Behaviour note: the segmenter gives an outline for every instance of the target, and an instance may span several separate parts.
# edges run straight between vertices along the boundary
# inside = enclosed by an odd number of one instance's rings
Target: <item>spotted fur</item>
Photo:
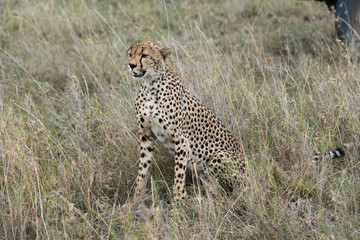
[[[232,179],[236,178],[245,166],[238,141],[232,135],[223,125],[213,112],[205,106],[190,92],[184,86],[178,75],[166,64],[166,58],[172,53],[170,48],[161,49],[149,41],[132,45],[127,52],[128,56],[129,66],[134,78],[143,82],[135,102],[137,120],[140,136],[140,161],[136,183],[135,194],[138,194],[144,190],[149,172],[149,168],[152,162],[155,140],[162,142],[175,156],[175,173],[173,193],[174,200],[184,199],[186,195],[185,180],[187,166],[199,165],[209,173],[215,176],[222,186],[232,188]]]
[[[348,148],[352,145],[350,144],[345,144],[338,147],[334,150],[325,151],[322,155],[320,153],[316,153],[313,158],[315,159],[313,160],[320,160],[321,158],[330,159],[334,159],[344,157],[346,153],[347,148]]]

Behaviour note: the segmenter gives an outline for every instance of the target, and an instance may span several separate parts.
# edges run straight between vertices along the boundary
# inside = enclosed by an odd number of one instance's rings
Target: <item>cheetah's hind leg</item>
[[[208,167],[210,173],[220,186],[224,194],[229,196],[234,190],[241,188],[243,184],[242,180],[242,176],[244,172],[244,165],[243,160],[239,161],[239,157],[233,154],[226,152],[219,152],[210,162]]]

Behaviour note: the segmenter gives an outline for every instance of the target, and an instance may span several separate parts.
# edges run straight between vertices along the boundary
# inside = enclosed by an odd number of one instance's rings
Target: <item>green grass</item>
[[[313,151],[323,151],[348,142],[358,145],[360,134],[360,75],[354,53],[336,39],[332,14],[328,13],[326,5],[313,1],[280,0],[206,1],[114,1],[72,1],[51,0],[47,1],[1,1],[0,9],[0,236],[6,239],[85,239],[296,239],[360,239],[360,188],[359,153],[357,148],[351,148],[345,158],[339,160],[312,162]],[[169,203],[173,177],[173,159],[160,144],[156,145],[155,162],[144,199],[138,208],[128,212],[121,207],[130,201],[137,172],[138,146],[137,129],[133,102],[140,84],[132,79],[127,70],[126,50],[128,45],[145,40],[152,41],[161,46],[174,48],[170,63],[188,88],[206,105],[215,112],[238,139],[247,156],[247,173],[244,180],[245,187],[229,196],[207,193],[203,187],[193,186],[190,171],[187,188],[191,199],[175,208]]]

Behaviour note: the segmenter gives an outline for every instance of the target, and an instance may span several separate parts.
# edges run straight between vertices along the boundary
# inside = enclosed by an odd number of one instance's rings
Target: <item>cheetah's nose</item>
[[[138,65],[130,63],[129,64],[130,68],[133,69]]]

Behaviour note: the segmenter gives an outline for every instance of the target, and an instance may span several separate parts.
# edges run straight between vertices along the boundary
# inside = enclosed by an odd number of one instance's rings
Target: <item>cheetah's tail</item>
[[[318,160],[322,158],[329,159],[333,159],[340,158],[346,155],[346,150],[352,145],[350,144],[345,144],[338,147],[334,150],[326,151],[321,155],[320,153],[316,153],[314,156],[314,160]]]

